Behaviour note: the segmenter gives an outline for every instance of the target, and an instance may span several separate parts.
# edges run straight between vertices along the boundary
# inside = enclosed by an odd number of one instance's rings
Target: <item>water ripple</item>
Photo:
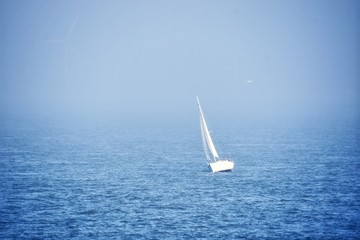
[[[237,162],[234,173],[214,174],[208,172],[200,148],[199,137],[190,130],[186,133],[156,130],[157,134],[150,132],[144,133],[141,129],[97,131],[93,129],[72,131],[40,129],[36,134],[29,134],[26,128],[19,129],[2,128],[0,153],[2,166],[0,204],[0,239],[39,238],[67,238],[82,239],[86,238],[115,239],[258,239],[266,238],[355,239],[360,236],[360,216],[359,153],[356,132],[352,134],[347,128],[333,132],[317,128],[315,132],[302,128],[287,129],[283,131],[260,130],[238,133],[233,128],[224,133],[227,137],[228,145],[223,146],[226,151]]]

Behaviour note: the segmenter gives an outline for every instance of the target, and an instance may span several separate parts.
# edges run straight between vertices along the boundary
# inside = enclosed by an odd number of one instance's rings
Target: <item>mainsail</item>
[[[200,122],[202,137],[204,149],[205,154],[208,160],[210,160],[209,153],[208,155],[208,150],[210,151],[213,156],[214,160],[220,159],[219,158],[219,157],[216,150],[214,145],[210,134],[204,117],[200,103],[199,98],[197,97],[200,113]]]

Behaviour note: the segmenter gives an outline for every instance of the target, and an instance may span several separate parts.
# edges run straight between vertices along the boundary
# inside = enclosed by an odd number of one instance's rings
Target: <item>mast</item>
[[[204,146],[204,151],[207,158],[209,161],[209,155],[208,157],[207,149],[209,149],[209,150],[213,156],[213,157],[215,161],[219,159],[219,157],[216,150],[214,145],[210,134],[205,120],[203,112],[201,107],[200,102],[198,97],[196,97],[197,99],[198,104],[200,113],[200,124],[202,133],[202,137]]]

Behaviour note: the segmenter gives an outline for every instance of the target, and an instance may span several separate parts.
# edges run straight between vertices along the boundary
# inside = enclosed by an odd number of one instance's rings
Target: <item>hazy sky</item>
[[[0,6],[0,107],[5,111],[62,113],[99,115],[112,114],[126,118],[152,118],[157,119],[176,118],[193,118],[193,114],[197,114],[196,95],[200,97],[206,113],[218,118],[251,116],[261,118],[267,116],[328,116],[359,115],[360,103],[360,1],[343,0],[335,1],[326,0],[278,1],[203,1],[199,0],[179,1],[95,1],[1,0]]]

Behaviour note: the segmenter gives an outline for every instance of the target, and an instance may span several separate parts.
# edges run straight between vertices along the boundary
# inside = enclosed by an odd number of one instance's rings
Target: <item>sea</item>
[[[9,121],[2,119],[0,129],[0,239],[360,239],[360,124],[352,122],[273,124],[245,124],[239,123],[210,125],[219,155],[235,161],[235,171],[227,173],[211,173],[208,168],[203,151],[198,120],[193,123],[181,123],[161,124],[122,122],[108,123],[73,123],[20,120]]]

